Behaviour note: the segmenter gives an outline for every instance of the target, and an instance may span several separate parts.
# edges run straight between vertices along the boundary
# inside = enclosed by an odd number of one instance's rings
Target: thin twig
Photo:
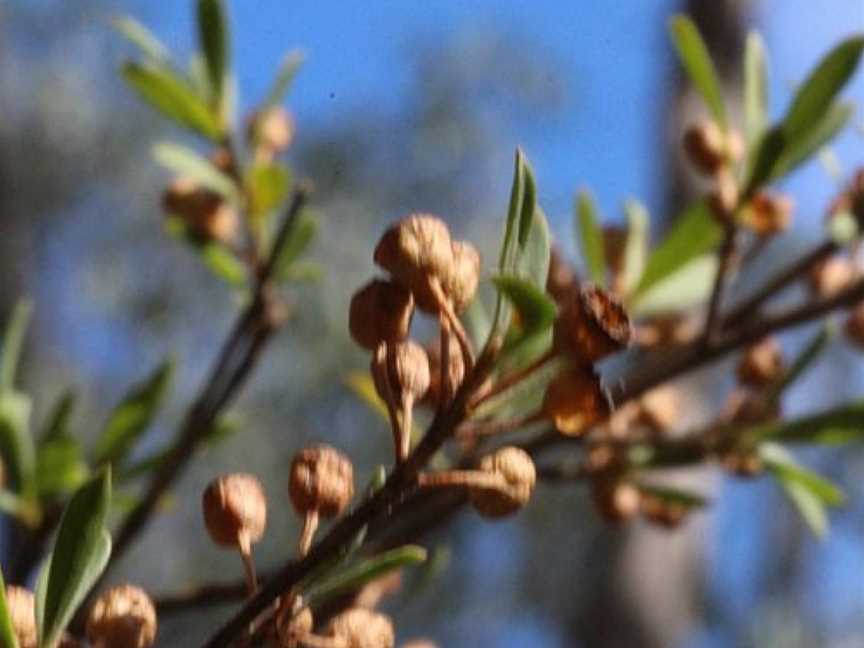
[[[725,236],[718,254],[718,266],[709,303],[703,338],[703,343],[709,342],[714,338],[719,326],[719,315],[727,277],[735,256],[737,234],[738,230],[733,221],[726,225]]]

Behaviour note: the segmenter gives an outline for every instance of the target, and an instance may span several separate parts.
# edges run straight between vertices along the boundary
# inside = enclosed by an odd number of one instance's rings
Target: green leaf
[[[276,275],[280,276],[289,270],[292,264],[306,251],[317,235],[318,229],[318,220],[305,210],[298,217],[283,246],[278,258],[276,269]]]
[[[740,201],[741,204],[752,197],[756,190],[776,175],[776,166],[782,155],[786,146],[786,138],[780,124],[765,131],[757,143],[755,149],[749,156],[747,177]]]
[[[236,204],[240,201],[236,185],[231,178],[216,167],[209,160],[190,148],[169,142],[164,142],[154,145],[152,152],[154,159],[163,166],[178,175],[188,177],[194,180],[203,187],[220,195],[230,202]]]
[[[645,269],[648,250],[648,240],[649,216],[646,208],[639,202],[635,200],[627,200],[624,205],[624,209],[627,220],[627,238],[625,244],[623,267],[623,287],[627,295],[633,294],[634,289],[638,286]]]
[[[169,62],[170,55],[164,44],[145,26],[130,16],[119,16],[111,19],[112,27],[134,45],[147,57],[153,62],[165,64]]]
[[[266,109],[282,103],[292,84],[300,67],[304,61],[305,55],[300,50],[293,50],[284,57],[280,65],[273,84],[261,109]]]
[[[45,423],[40,436],[40,442],[44,443],[59,438],[65,438],[69,436],[69,430],[71,415],[74,409],[76,401],[76,395],[72,390],[68,390],[63,393],[54,406]]]
[[[231,251],[221,244],[214,242],[209,242],[199,246],[199,252],[202,260],[208,269],[215,275],[233,287],[242,287],[246,285],[247,279],[247,268]]]
[[[20,494],[26,498],[35,494],[35,446],[29,428],[32,405],[30,398],[21,393],[13,391],[1,391],[0,396],[0,451],[11,482]]]
[[[695,259],[713,250],[719,243],[722,237],[722,229],[712,216],[709,209],[703,201],[697,201],[675,220],[675,224],[664,240],[653,250],[648,259],[645,268],[634,293],[637,297],[665,278]]]
[[[696,26],[690,18],[683,15],[677,15],[671,19],[669,27],[671,37],[681,62],[694,86],[701,95],[711,113],[716,121],[725,129],[727,125],[727,118],[720,85],[714,65],[705,43]]]
[[[601,287],[606,285],[606,263],[602,228],[594,200],[589,192],[583,190],[578,193],[576,203],[576,228],[583,258],[591,280]]]
[[[7,324],[0,349],[0,390],[9,390],[13,387],[25,336],[32,310],[32,305],[27,301],[19,301],[16,305]]]
[[[507,298],[518,314],[521,330],[524,335],[532,335],[551,326],[556,316],[556,307],[554,302],[543,292],[538,289],[531,283],[518,277],[502,275],[491,278],[493,283],[503,296]]]
[[[764,43],[760,35],[752,30],[748,35],[746,40],[744,60],[744,116],[746,141],[751,144],[756,143],[768,124],[768,103],[767,74]]]
[[[112,412],[96,444],[94,457],[97,464],[113,463],[122,464],[142,434],[148,429],[162,405],[171,383],[174,367],[174,359],[169,359],[157,367],[155,371],[142,382],[134,385]]]
[[[797,136],[792,136],[784,133],[787,138],[782,152],[772,169],[769,179],[777,179],[786,175],[808,160],[831,141],[850,121],[854,113],[854,106],[848,103],[838,102],[829,107],[821,117],[813,121],[808,128],[799,132]]]
[[[120,72],[127,82],[138,94],[141,99],[170,119],[180,125],[195,131],[212,140],[218,141],[222,134],[222,129],[217,118],[187,82],[167,66],[152,64],[140,64],[133,62],[126,62]]]
[[[790,141],[798,139],[804,133],[810,130],[813,124],[820,121],[833,103],[834,99],[855,72],[864,48],[864,36],[857,36],[843,41],[828,53],[819,63],[800,86],[795,95],[783,123],[784,132]]]
[[[781,380],[767,389],[765,396],[769,401],[775,401],[804,374],[821,355],[834,335],[833,327],[827,322],[808,342],[798,355]]]
[[[54,438],[41,444],[38,448],[36,474],[37,487],[40,497],[52,497],[73,492],[89,477],[89,469],[83,460],[80,444],[76,439],[66,436]]]
[[[789,443],[808,443],[828,445],[839,445],[861,441],[864,437],[864,401],[857,401],[807,417],[800,418],[796,420],[758,426],[751,432],[756,438],[777,440]]]
[[[718,264],[715,254],[706,254],[691,260],[685,265],[668,275],[644,292],[640,293],[632,305],[632,315],[639,317],[651,316],[664,313],[681,312],[706,301],[711,294]]]
[[[406,545],[345,567],[338,574],[319,581],[307,591],[307,599],[314,604],[319,603],[335,596],[355,591],[368,583],[378,579],[390,572],[404,567],[424,563],[427,557],[427,552],[424,548],[414,545]]]
[[[268,213],[280,206],[287,197],[291,182],[291,173],[286,166],[276,163],[256,164],[250,168],[247,176],[246,183],[250,199],[250,212],[257,217]]]
[[[825,506],[835,507],[842,505],[845,500],[845,495],[836,485],[796,463],[789,453],[781,446],[771,443],[764,443],[759,446],[759,453],[766,467],[778,481],[816,537],[823,537],[827,531],[828,525]]]
[[[656,485],[645,483],[639,483],[637,488],[641,491],[674,505],[682,506],[688,509],[703,508],[709,504],[709,500],[701,494],[664,485]]]
[[[230,46],[228,32],[228,23],[224,6],[222,0],[198,0],[197,12],[200,47],[203,53],[213,93],[214,103],[219,104],[223,93],[223,87],[228,71],[230,52]]]
[[[104,526],[111,499],[111,478],[110,467],[106,469],[86,484],[72,497],[63,514],[53,551],[46,566],[47,579],[44,585],[44,596],[37,597],[40,648],[50,648],[54,646],[77,608],[103,571],[109,559],[111,548],[111,539]]]
[[[3,577],[2,570],[0,570],[0,645],[9,648],[19,648],[19,646],[12,622],[9,608],[6,597],[6,588],[5,581]]]
[[[551,251],[551,239],[547,219],[542,209],[537,205],[530,220],[528,231],[524,244],[520,244],[516,268],[516,274],[531,282],[536,287],[544,293],[548,276]]]

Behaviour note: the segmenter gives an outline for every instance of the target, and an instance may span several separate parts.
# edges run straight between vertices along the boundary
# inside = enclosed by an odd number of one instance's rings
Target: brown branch
[[[707,316],[704,329],[703,342],[710,342],[714,338],[719,326],[718,322],[722,299],[725,288],[727,275],[733,263],[736,249],[737,228],[735,224],[731,222],[725,225],[725,236],[718,254],[718,266],[709,303]]]

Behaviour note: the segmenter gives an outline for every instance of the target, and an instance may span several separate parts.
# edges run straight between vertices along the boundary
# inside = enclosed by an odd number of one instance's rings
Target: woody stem
[[[300,557],[304,557],[308,552],[312,542],[314,535],[317,530],[319,523],[319,514],[317,510],[307,511],[304,519],[304,523],[299,542],[299,553]]]
[[[248,534],[241,532],[238,538],[238,545],[243,565],[248,593],[251,598],[256,592],[258,587],[257,574],[252,553],[251,542]]]
[[[429,473],[419,473],[418,478],[418,485],[422,488],[445,487],[461,487],[494,489],[502,486],[503,480],[499,475],[475,470],[454,470]]]

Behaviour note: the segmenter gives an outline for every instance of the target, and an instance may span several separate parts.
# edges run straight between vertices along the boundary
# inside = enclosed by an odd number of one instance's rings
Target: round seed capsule
[[[385,280],[374,279],[357,291],[351,299],[349,314],[349,329],[352,337],[357,344],[372,351],[382,342],[393,342],[405,339],[408,335],[414,310],[414,299],[410,291],[400,285]]]
[[[20,648],[37,648],[37,629],[35,615],[35,598],[31,592],[21,587],[10,585],[6,587],[7,604],[13,629],[19,644]]]
[[[558,352],[573,358],[579,362],[591,364],[613,353],[621,350],[629,344],[632,332],[630,320],[622,304],[609,293],[592,284],[583,284],[578,291],[572,294],[562,306],[554,325],[553,334],[553,345]]]
[[[454,309],[457,313],[462,312],[471,302],[475,297],[479,281],[481,262],[479,253],[471,243],[464,241],[453,241],[451,245],[452,255],[452,265],[450,271],[443,279],[442,285],[445,295],[450,299]]]
[[[837,294],[849,285],[854,278],[855,270],[851,261],[844,256],[836,255],[813,266],[809,278],[811,294],[820,299],[827,299]]]
[[[490,518],[500,518],[514,514],[529,502],[536,480],[536,470],[531,457],[524,451],[516,447],[505,447],[483,458],[478,466],[481,472],[501,477],[501,485],[495,488],[481,487],[470,487],[469,492],[470,503],[480,515]]]
[[[338,615],[332,619],[327,629],[327,635],[341,640],[345,648],[392,648],[395,644],[395,635],[392,621],[388,616],[362,608],[352,608]]]
[[[96,601],[90,611],[86,626],[87,640],[96,648],[150,648],[156,639],[157,623],[155,607],[147,594],[139,588],[131,585],[123,585],[104,592]]]
[[[453,257],[450,234],[447,226],[440,218],[427,214],[412,214],[393,225],[385,232],[375,249],[373,258],[378,265],[389,272],[399,282],[416,292],[416,288],[428,281],[429,276],[440,277],[446,276],[453,263]]]
[[[243,549],[243,541],[253,544],[261,539],[266,528],[267,514],[267,501],[262,486],[255,476],[241,472],[222,476],[210,483],[204,493],[203,500],[204,521],[210,535],[215,543],[222,546]]]
[[[320,445],[301,450],[295,456],[292,462],[290,473],[289,494],[295,510],[302,515],[314,510],[324,517],[332,517],[340,514],[346,509],[354,494],[353,467],[349,458],[331,446]]]

